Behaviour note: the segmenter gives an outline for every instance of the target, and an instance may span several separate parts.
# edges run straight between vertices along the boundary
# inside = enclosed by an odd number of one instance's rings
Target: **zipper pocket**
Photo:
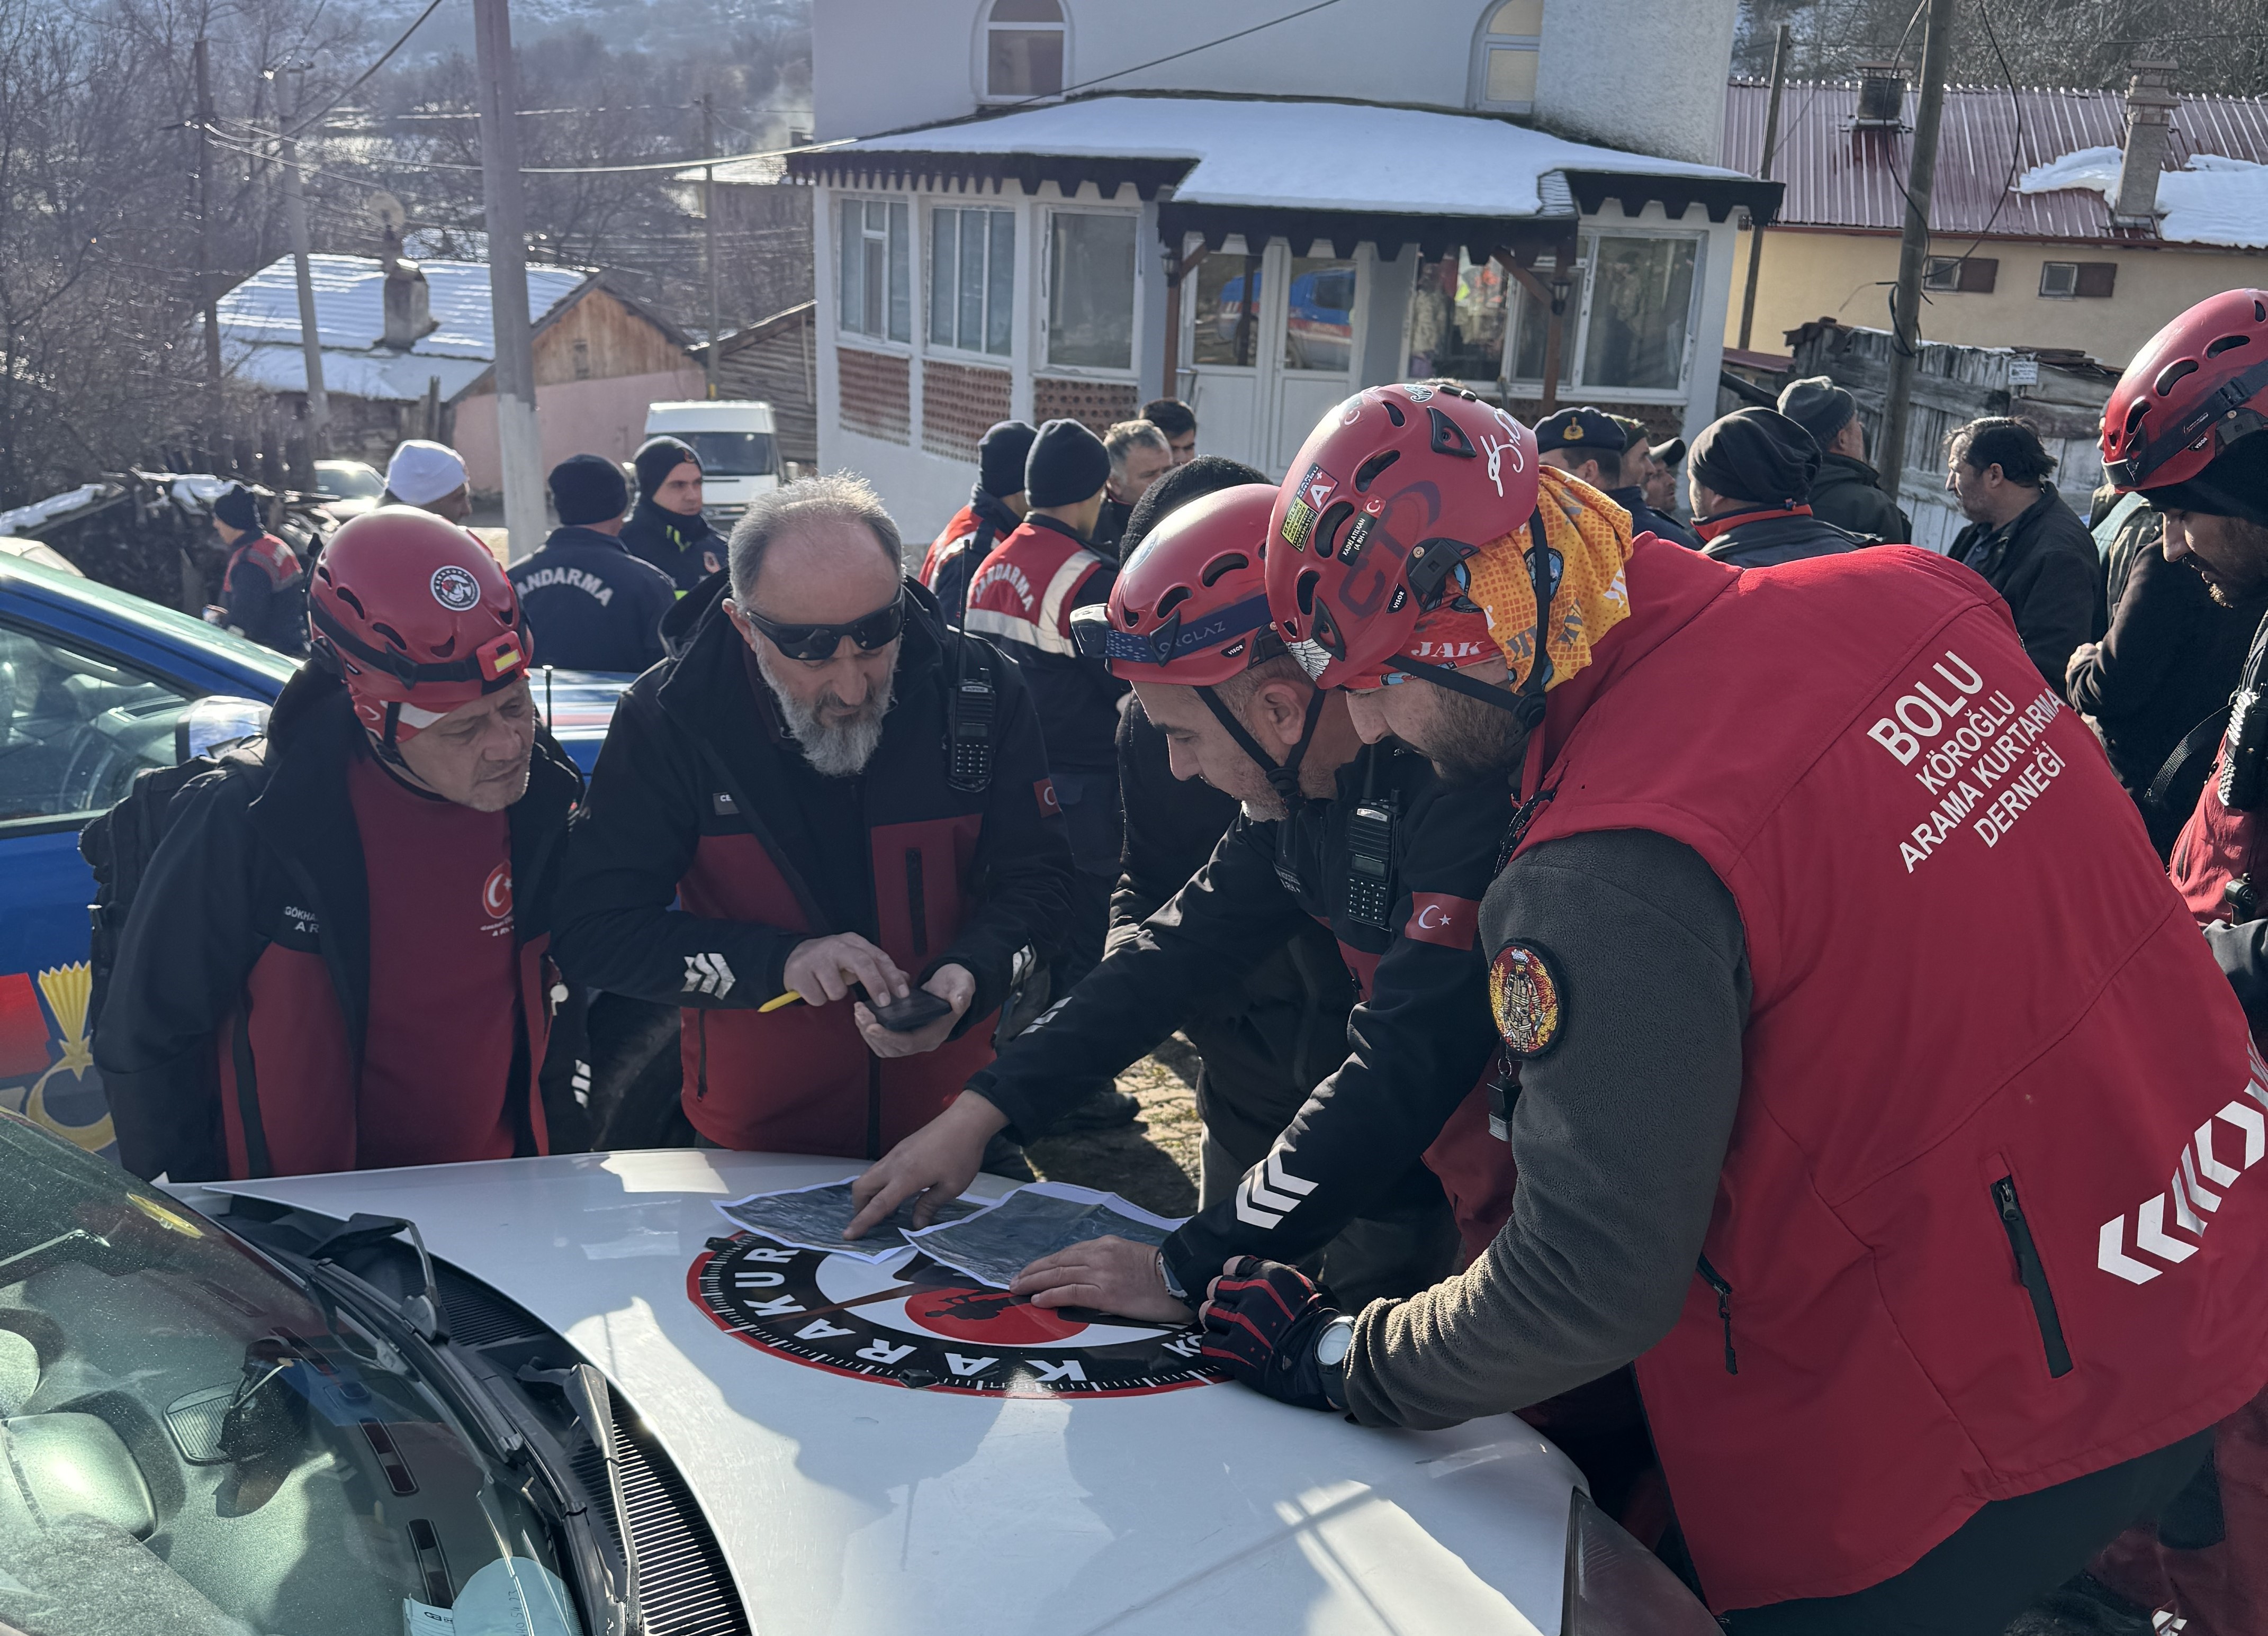
[[[1727,1375],[1738,1375],[1737,1357],[1733,1339],[1731,1305],[1733,1288],[1717,1272],[1704,1254],[1697,1262],[1698,1274],[1716,1295],[1719,1313],[1723,1327],[1725,1368]]]
[[[2073,1365],[2052,1295],[2033,1235],[2019,1202],[2012,1176],[2005,1176],[1992,1185],[1992,1197],[2014,1253],[2018,1279],[2029,1297],[2042,1336],[2051,1377],[2059,1377],[2073,1371]]]

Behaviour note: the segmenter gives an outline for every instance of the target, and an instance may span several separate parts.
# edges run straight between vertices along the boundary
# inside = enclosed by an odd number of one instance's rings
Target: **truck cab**
[[[703,467],[703,510],[712,525],[726,532],[756,495],[777,487],[781,476],[773,409],[768,402],[719,400],[655,402],[649,407],[644,429],[646,437],[667,435],[692,446]]]

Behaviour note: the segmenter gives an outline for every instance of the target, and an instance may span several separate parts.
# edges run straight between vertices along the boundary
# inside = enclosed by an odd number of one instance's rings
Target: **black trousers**
[[[2024,1496],[1990,1503],[1904,1573],[1850,1596],[1785,1603],[1728,1613],[1719,1623],[1734,1636],[1999,1636],[2016,1615],[2082,1569],[2099,1550],[2131,1525],[2154,1519],[2198,1473],[2212,1449],[2209,1428],[2167,1449]]]

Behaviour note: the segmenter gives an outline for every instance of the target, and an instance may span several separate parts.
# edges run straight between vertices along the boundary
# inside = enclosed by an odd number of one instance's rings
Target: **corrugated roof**
[[[2034,166],[2081,150],[2124,143],[2124,95],[2113,91],[1955,86],[1946,92],[1931,216],[1939,234],[2136,243],[2158,242],[2154,230],[2113,228],[2103,195],[2080,187],[2027,195],[2010,191],[2014,180]],[[1785,87],[1774,178],[1787,184],[1778,219],[1780,225],[1900,231],[1917,93],[1908,90],[1903,130],[1854,129],[1858,85],[1793,81]],[[2185,98],[2174,114],[2164,168],[2178,172],[2198,153],[2268,163],[2268,99]],[[1727,99],[1724,164],[1754,174],[1760,165],[1770,87],[1736,80]]]

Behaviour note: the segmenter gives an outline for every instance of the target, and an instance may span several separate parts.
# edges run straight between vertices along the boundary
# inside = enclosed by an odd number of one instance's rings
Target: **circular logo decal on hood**
[[[470,570],[458,564],[446,564],[434,571],[431,580],[431,590],[436,600],[446,609],[457,613],[468,611],[478,603],[480,593],[478,583]]]
[[[1225,1377],[1202,1360],[1200,1331],[1038,1307],[918,1254],[876,1264],[743,1236],[715,1239],[688,1271],[688,1294],[720,1327],[762,1350],[811,1367],[907,1388],[991,1396],[1125,1396],[1205,1384]]]

